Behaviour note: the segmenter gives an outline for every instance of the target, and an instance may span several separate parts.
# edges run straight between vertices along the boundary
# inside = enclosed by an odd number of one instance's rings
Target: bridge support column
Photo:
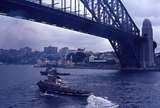
[[[150,21],[151,20],[145,19],[143,23],[142,30],[142,37],[143,41],[141,47],[141,64],[143,68],[149,68],[155,66],[154,57],[154,51],[153,34],[152,25]]]

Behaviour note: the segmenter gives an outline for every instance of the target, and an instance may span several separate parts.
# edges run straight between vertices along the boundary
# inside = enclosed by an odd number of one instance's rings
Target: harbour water
[[[73,88],[82,89],[93,92],[93,95],[92,95],[86,99],[78,97],[71,97],[55,95],[51,96],[41,96],[39,92],[38,88],[36,84],[39,80],[45,79],[45,77],[41,76],[38,68],[33,68],[33,66],[11,65],[0,65],[0,108],[160,108],[160,72],[122,72],[114,70],[107,70],[85,69],[57,69],[61,72],[71,73],[71,76],[64,76],[65,83]]]

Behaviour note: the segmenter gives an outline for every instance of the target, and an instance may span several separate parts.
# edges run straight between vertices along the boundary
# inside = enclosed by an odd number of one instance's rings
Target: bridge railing
[[[85,6],[79,1],[81,0],[25,0],[27,1],[42,5],[47,7],[56,9],[67,12],[68,13],[76,15],[82,17],[92,20],[93,20],[92,17],[92,16]]]

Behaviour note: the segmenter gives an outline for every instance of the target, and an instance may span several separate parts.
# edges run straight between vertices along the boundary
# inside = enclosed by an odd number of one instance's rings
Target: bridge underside
[[[123,68],[132,67],[140,67],[139,55],[137,58],[137,54],[139,53],[138,42],[137,44],[138,37],[132,36],[132,34],[129,34],[118,29],[110,25],[107,26],[85,18],[77,16],[73,14],[67,13],[60,10],[54,9],[36,4],[30,2],[24,1],[8,0],[1,0],[0,3],[0,12],[12,17],[20,16],[25,19],[29,20],[33,20],[37,22],[44,22],[51,25],[56,25],[56,26],[65,28],[81,32],[93,35],[100,37],[109,39],[109,40],[115,51],[120,61],[120,63]]]

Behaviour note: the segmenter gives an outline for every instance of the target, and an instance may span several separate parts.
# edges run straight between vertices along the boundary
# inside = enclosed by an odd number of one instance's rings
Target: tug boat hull
[[[68,87],[63,86],[50,83],[46,81],[39,81],[37,84],[39,88],[42,93],[53,94],[64,95],[71,96],[86,97],[90,96],[91,93],[87,91],[77,90],[72,89]]]

